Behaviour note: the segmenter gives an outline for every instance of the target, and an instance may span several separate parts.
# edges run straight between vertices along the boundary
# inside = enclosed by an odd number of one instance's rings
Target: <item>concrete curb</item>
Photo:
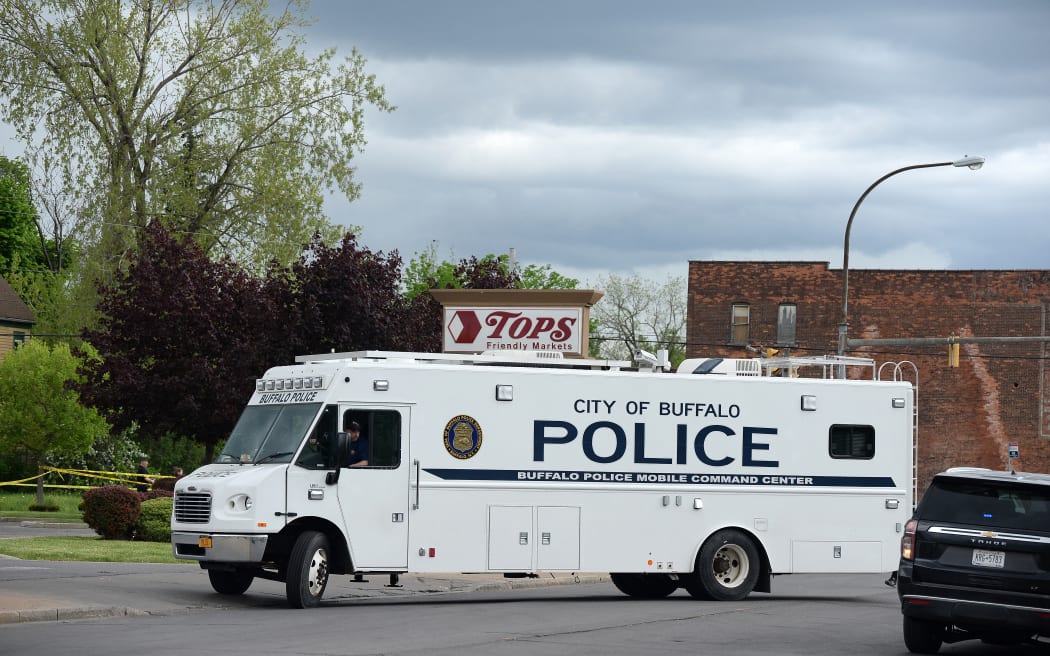
[[[72,607],[66,608],[38,609],[13,611],[0,611],[0,625],[39,621],[51,621],[85,619],[128,616],[142,616],[150,614],[143,611],[128,607]]]

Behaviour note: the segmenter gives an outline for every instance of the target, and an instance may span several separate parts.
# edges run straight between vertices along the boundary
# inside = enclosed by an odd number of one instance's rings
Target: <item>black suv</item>
[[[901,543],[901,557],[897,580],[898,594],[902,605],[904,642],[911,652],[935,654],[944,642],[978,639],[997,644],[1019,644],[1040,636],[1050,636],[1050,475],[1006,472],[972,468],[954,468],[935,476],[906,527]]]

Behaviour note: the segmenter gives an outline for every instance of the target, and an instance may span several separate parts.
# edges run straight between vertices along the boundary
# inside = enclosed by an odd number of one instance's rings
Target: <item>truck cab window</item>
[[[302,448],[295,464],[310,469],[332,469],[335,465],[335,454],[333,449],[335,436],[338,430],[338,408],[334,404],[325,407],[314,428]]]
[[[391,410],[368,410],[348,409],[343,414],[343,428],[356,421],[360,428],[361,439],[367,440],[367,467],[397,469],[401,463],[401,416],[399,412]]]

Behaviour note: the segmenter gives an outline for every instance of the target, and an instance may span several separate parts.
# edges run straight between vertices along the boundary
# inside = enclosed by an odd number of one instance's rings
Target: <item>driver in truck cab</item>
[[[369,448],[369,443],[367,438],[361,436],[360,425],[355,421],[346,421],[344,427],[344,431],[348,434],[350,442],[349,449],[349,462],[351,467],[363,467],[368,466]]]

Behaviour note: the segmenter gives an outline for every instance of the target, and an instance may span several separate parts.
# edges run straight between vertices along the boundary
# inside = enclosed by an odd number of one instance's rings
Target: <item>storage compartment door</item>
[[[498,571],[531,571],[533,567],[533,508],[529,506],[489,506],[488,569]]]
[[[580,564],[580,507],[538,507],[537,512],[537,569],[550,571],[559,570],[577,571]]]
[[[875,573],[889,571],[895,568],[896,562],[887,566],[882,561],[882,543],[873,541],[792,541],[792,573]]]

